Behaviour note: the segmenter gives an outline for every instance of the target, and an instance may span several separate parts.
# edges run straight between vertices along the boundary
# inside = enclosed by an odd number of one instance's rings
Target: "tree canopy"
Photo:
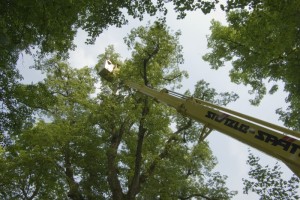
[[[258,162],[261,160],[250,152],[248,157],[247,164],[251,167],[248,173],[250,179],[243,179],[244,188],[243,189],[245,194],[249,194],[250,192],[254,192],[259,195],[261,200],[270,200],[285,199],[289,200],[294,199],[299,199],[299,184],[300,180],[296,175],[292,175],[292,177],[288,180],[282,179],[282,172],[280,167],[277,162],[271,169],[269,166],[263,166]]]
[[[266,81],[275,83],[269,91],[272,95],[278,88],[277,81],[282,81],[284,84],[284,89],[289,94],[286,100],[290,105],[287,111],[282,110],[278,110],[278,112],[285,123],[285,125],[299,130],[298,113],[300,92],[299,71],[299,33],[300,25],[299,20],[300,4],[298,0],[284,1],[279,1],[260,0],[256,1],[240,1],[232,7],[229,5],[230,10],[227,14],[227,19],[228,25],[223,25],[219,22],[213,21],[211,28],[211,34],[208,39],[208,46],[212,51],[204,56],[204,59],[208,61],[215,70],[223,66],[225,62],[231,61],[233,68],[230,72],[231,80],[236,83],[241,83],[252,86],[253,90],[251,92],[256,94],[256,98],[250,101],[254,104],[258,104],[267,91],[265,84]]]
[[[5,0],[0,0],[0,66],[1,70],[0,83],[0,89],[1,93],[0,100],[3,108],[0,112],[0,132],[6,132],[13,129],[20,130],[21,126],[32,113],[32,109],[16,96],[18,84],[22,78],[17,69],[16,64],[19,58],[22,53],[31,54],[38,60],[45,56],[55,54],[61,57],[67,58],[68,51],[75,48],[73,41],[78,29],[82,29],[88,33],[87,43],[92,44],[99,35],[106,29],[111,26],[115,26],[120,27],[128,22],[130,17],[142,19],[144,15],[148,14],[152,16],[159,12],[165,14],[168,12],[168,4],[173,4],[172,8],[178,13],[178,19],[183,19],[188,11],[194,11],[199,9],[206,14],[215,8],[219,1],[203,0],[192,1],[174,0],[142,1],[116,1],[88,0],[84,1],[72,0],[63,2],[56,0],[52,1],[42,0],[40,1],[16,0],[9,1]],[[233,6],[240,6],[239,1],[235,2],[228,0],[228,6],[221,4],[219,5],[223,8],[229,9]]]
[[[206,141],[199,139],[200,133],[203,126],[192,120],[178,114],[172,109],[123,85],[121,79],[128,79],[157,88],[170,87],[174,88],[179,87],[180,81],[187,73],[179,69],[179,63],[183,63],[182,54],[182,48],[178,43],[180,32],[173,32],[162,22],[158,21],[151,25],[136,28],[131,31],[124,40],[132,52],[132,57],[122,62],[119,54],[115,52],[113,46],[109,46],[103,54],[99,55],[99,62],[95,67],[95,71],[89,68],[73,69],[65,62],[55,57],[46,61],[38,67],[45,72],[46,77],[42,83],[48,92],[40,96],[50,95],[49,102],[40,102],[39,112],[35,112],[41,117],[31,126],[25,127],[17,134],[10,137],[11,143],[0,149],[0,186],[0,198],[5,199],[127,199],[229,199],[237,193],[229,190],[225,184],[226,177],[212,170],[216,164],[216,159],[213,155]],[[193,96],[224,105],[236,99],[236,95],[229,93],[218,93],[204,81],[198,81]],[[119,80],[113,83],[102,80],[97,91],[95,86],[99,84],[99,78],[96,74],[97,68],[108,58],[120,67]]]
[[[1,3],[0,43],[2,58],[9,59],[18,55],[21,51],[25,50],[29,52],[34,48],[39,47],[40,53],[50,53],[56,51],[63,53],[74,47],[73,42],[74,37],[78,29],[80,28],[88,32],[90,38],[86,39],[88,43],[92,43],[101,32],[110,26],[121,26],[127,23],[129,15],[135,18],[142,19],[145,14],[154,15],[158,12],[167,13],[166,3],[173,3],[175,9],[179,14],[179,16],[184,17],[184,12],[190,10],[201,9],[207,13],[215,6],[216,1],[192,1],[188,2],[180,0],[168,1],[161,0],[155,1],[113,1],[91,0],[83,1],[73,0],[64,2],[56,0],[50,2],[46,0],[36,1],[17,1],[19,0],[10,1],[2,0]]]
[[[212,171],[216,161],[206,141],[199,140],[199,134],[202,129],[202,125],[175,113],[173,110],[123,86],[121,81],[114,84],[104,81],[100,82],[94,70],[88,68],[74,69],[66,62],[68,51],[75,48],[73,41],[78,29],[82,29],[88,32],[87,43],[92,44],[98,35],[110,26],[120,27],[128,22],[129,17],[142,19],[145,14],[155,15],[158,11],[167,14],[167,3],[173,4],[179,18],[184,18],[187,12],[199,9],[208,14],[220,1],[185,1],[181,0],[135,1],[104,1],[98,0],[76,1],[53,1],[1,0],[0,12],[0,105],[0,197],[4,199],[134,199],[192,199],[228,199],[237,193],[228,189],[225,184],[226,177]],[[287,101],[291,103],[288,111],[278,110],[286,124],[299,130],[299,93],[297,73],[299,46],[299,22],[298,18],[299,6],[298,1],[240,0],[229,0],[219,6],[228,13],[228,27],[213,21],[212,32],[208,45],[214,50],[205,57],[216,69],[226,61],[234,60],[234,69],[231,74],[232,80],[238,83],[250,84],[258,95],[252,103],[257,103],[266,92],[263,80],[268,79],[272,81],[282,80],[285,84],[285,90],[290,93]],[[100,57],[96,69],[108,58],[120,67],[120,79],[129,79],[160,89],[164,87],[179,88],[181,79],[188,75],[177,66],[184,61],[181,54],[182,47],[178,43],[179,32],[172,33],[164,23],[157,22],[152,26],[140,27],[133,30],[124,41],[132,51],[132,57],[122,61],[111,45]],[[17,60],[22,52],[31,54],[38,59],[45,57],[54,57],[36,67],[44,72],[47,77],[43,82],[28,85],[19,83],[22,77],[16,68]],[[231,93],[218,93],[202,80],[195,85],[193,96],[222,105],[234,100],[238,97]],[[276,84],[269,92],[276,91]],[[94,87],[100,84],[101,88]]]
[[[18,131],[32,113],[32,109],[27,105],[16,95],[18,87],[17,85],[22,78],[17,69],[16,64],[19,58],[22,53],[31,54],[38,60],[50,54],[55,54],[61,57],[67,58],[68,51],[75,48],[73,41],[78,30],[81,29],[88,33],[87,43],[92,44],[99,35],[106,29],[111,26],[115,26],[120,27],[128,22],[130,17],[142,19],[144,15],[148,14],[152,16],[159,12],[165,14],[167,13],[167,4],[173,4],[173,8],[178,12],[178,18],[184,18],[186,12],[201,9],[204,13],[208,13],[214,8],[217,1],[202,1],[162,0],[154,1],[124,0],[114,1],[92,0],[79,1],[79,0],[62,1],[56,0],[51,1],[45,0],[36,1],[22,0],[0,0],[0,56],[0,102],[3,108],[0,112],[0,132],[6,132],[14,129]]]

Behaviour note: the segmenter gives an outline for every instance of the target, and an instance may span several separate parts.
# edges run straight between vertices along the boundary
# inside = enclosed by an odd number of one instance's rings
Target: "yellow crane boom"
[[[131,81],[125,81],[126,85],[148,96],[152,97],[161,102],[176,109],[180,113],[205,125],[200,137],[203,139],[214,129],[263,152],[280,160],[284,163],[300,178],[300,133],[261,120],[217,105],[194,98],[185,96],[181,94],[165,89],[158,91],[149,87],[135,83]],[[105,78],[111,80],[112,73],[114,69],[109,61],[100,71],[100,75]]]

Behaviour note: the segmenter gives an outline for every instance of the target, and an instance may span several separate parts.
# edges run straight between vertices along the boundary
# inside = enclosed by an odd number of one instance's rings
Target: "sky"
[[[282,121],[278,121],[279,116],[274,113],[276,109],[282,107],[286,107],[284,100],[287,95],[282,90],[271,96],[267,95],[258,107],[251,106],[248,100],[254,97],[248,94],[249,87],[242,85],[237,85],[230,82],[229,71],[231,68],[231,64],[227,63],[224,68],[217,70],[212,70],[207,62],[202,60],[202,56],[210,50],[207,47],[207,37],[211,31],[209,29],[211,20],[221,21],[224,25],[226,21],[224,13],[220,11],[216,11],[206,15],[199,11],[188,13],[185,19],[181,20],[176,20],[176,14],[170,8],[167,18],[167,25],[174,31],[181,30],[182,34],[180,38],[180,43],[183,47],[183,53],[185,62],[180,68],[189,72],[189,78],[182,81],[183,88],[178,92],[182,92],[188,89],[193,91],[194,86],[199,80],[203,79],[219,92],[235,92],[241,97],[235,102],[231,103],[226,107],[234,110],[278,125],[282,125]],[[207,138],[213,153],[217,158],[218,164],[214,170],[228,176],[227,185],[231,190],[236,190],[240,193],[232,199],[237,200],[249,200],[258,199],[258,196],[254,194],[245,195],[242,191],[243,186],[242,182],[242,178],[248,178],[247,174],[249,169],[246,163],[249,148],[256,156],[260,156],[262,165],[268,165],[272,166],[278,161],[266,155],[219,132],[213,131]],[[94,45],[86,45],[85,42],[87,35],[84,31],[79,31],[75,40],[77,47],[74,51],[70,51],[70,56],[69,63],[74,67],[79,68],[85,66],[93,67],[97,62],[97,56],[103,52],[108,45],[113,44],[117,52],[120,53],[123,59],[130,57],[130,53],[122,39],[129,33],[132,28],[147,24],[149,20],[153,22],[156,18],[147,16],[142,22],[133,19],[129,20],[129,24],[120,28],[111,27],[106,30],[99,36]],[[41,79],[41,75],[33,70],[27,68],[32,62],[28,56],[22,55],[18,64],[25,79],[24,82],[36,81]],[[290,177],[292,173],[286,166],[279,161],[285,176]]]

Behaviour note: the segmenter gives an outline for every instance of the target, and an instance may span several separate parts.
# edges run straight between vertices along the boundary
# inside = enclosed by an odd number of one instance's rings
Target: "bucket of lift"
[[[106,60],[104,64],[105,65],[101,65],[98,72],[99,75],[106,80],[111,82],[112,81],[113,81],[115,74],[118,70],[117,66],[113,64],[112,63],[110,60]]]

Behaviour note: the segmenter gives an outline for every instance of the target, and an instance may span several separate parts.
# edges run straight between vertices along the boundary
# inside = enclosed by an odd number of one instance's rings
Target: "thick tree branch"
[[[125,131],[125,126],[126,122],[122,123],[119,131],[115,130],[115,127],[113,127],[111,133],[112,135],[110,145],[106,153],[107,157],[107,166],[108,172],[107,177],[108,183],[111,189],[113,197],[114,200],[119,200],[123,199],[124,195],[121,186],[120,182],[118,178],[118,170],[116,156],[117,158],[117,151],[121,141],[123,134]]]
[[[138,194],[140,190],[141,181],[140,183],[140,180],[141,171],[142,157],[142,150],[145,134],[148,131],[145,127],[145,119],[149,112],[149,106],[148,97],[143,98],[143,106],[140,123],[139,125],[138,136],[136,152],[135,159],[135,164],[134,175],[130,183],[126,197],[128,199],[134,199],[137,193]],[[154,52],[148,53],[146,52],[148,56],[148,57],[143,60],[143,75],[144,83],[146,86],[150,83],[149,82],[147,75],[147,67],[150,60],[158,53],[159,49],[159,44],[158,42],[153,51]]]
[[[83,200],[83,196],[80,194],[79,189],[78,183],[74,180],[74,175],[72,167],[71,159],[70,150],[69,144],[67,144],[64,149],[64,153],[65,169],[65,173],[69,187],[68,197],[73,200]]]
[[[201,197],[207,200],[217,200],[217,198],[211,198],[206,196],[202,194],[192,194],[186,197],[177,197],[181,200],[186,200],[190,199],[194,197]]]
[[[181,127],[177,129],[167,141],[163,150],[154,161],[153,161],[148,169],[148,170],[141,174],[140,179],[140,184],[142,184],[146,182],[149,177],[153,174],[158,162],[163,159],[166,158],[169,152],[170,146],[172,141],[177,141],[178,139],[178,135],[185,130],[186,130],[192,126],[192,120],[189,120],[188,123]]]
[[[126,199],[130,200],[135,198],[136,194],[140,191],[140,178],[142,159],[142,149],[145,135],[147,131],[147,130],[145,127],[145,119],[149,112],[149,106],[148,97],[145,97],[144,99],[144,103],[138,132],[138,136],[136,152],[135,159],[135,164],[134,175],[131,181],[128,192],[126,198]]]
[[[29,197],[28,200],[32,200],[33,199],[37,196],[40,189],[40,185],[38,185],[40,184],[36,185],[36,187],[31,196],[30,195],[30,199]]]
[[[157,45],[156,45],[154,50],[152,50],[154,51],[150,53],[146,52],[148,56],[148,57],[143,60],[143,74],[144,84],[147,86],[149,82],[147,75],[147,66],[149,62],[158,52],[160,48],[160,46],[158,42]]]
[[[37,182],[36,182],[34,187],[31,182],[32,175],[33,177],[33,172],[30,172],[30,174],[27,181],[26,179],[24,183],[23,181],[22,184],[21,190],[23,197],[24,195],[23,199],[30,200],[34,199],[37,196],[40,189],[40,185],[39,182],[41,181],[37,180]],[[22,197],[19,195],[17,196],[21,199]],[[30,192],[31,194],[29,197]]]
[[[221,38],[221,40],[228,42],[226,43],[230,43],[236,46],[233,48],[237,49],[237,47],[241,47],[245,49],[249,52],[250,52],[254,54],[261,55],[261,53],[253,50],[254,49],[251,49],[247,46],[243,44],[233,40],[226,38]]]
[[[180,72],[179,74],[172,76],[174,77],[168,78],[164,77],[163,80],[170,82],[175,80],[181,77],[182,75]]]

